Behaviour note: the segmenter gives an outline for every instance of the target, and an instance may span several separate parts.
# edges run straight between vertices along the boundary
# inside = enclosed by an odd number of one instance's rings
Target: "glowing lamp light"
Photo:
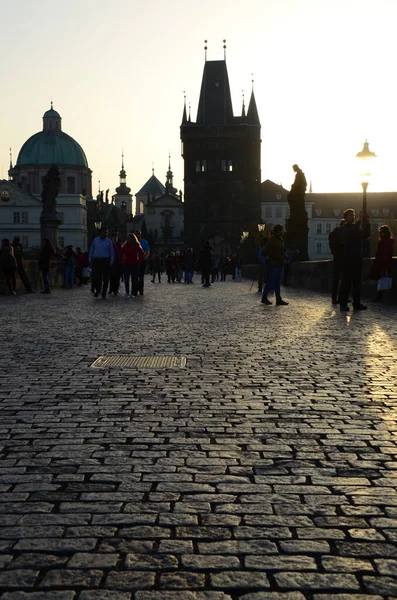
[[[373,168],[374,160],[377,156],[374,152],[370,151],[368,141],[366,140],[361,151],[356,154],[357,159],[359,159],[360,170],[360,174],[362,185],[366,183],[367,187],[371,174]]]
[[[258,223],[257,225],[259,233],[263,233],[265,230],[266,224],[264,223]]]

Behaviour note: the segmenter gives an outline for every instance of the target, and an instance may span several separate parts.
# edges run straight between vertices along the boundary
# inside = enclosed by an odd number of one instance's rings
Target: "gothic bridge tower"
[[[212,242],[217,253],[235,251],[242,231],[260,222],[260,184],[261,128],[253,88],[247,114],[243,103],[242,116],[234,116],[233,112],[226,60],[205,61],[196,123],[192,122],[186,111],[186,99],[181,127],[182,154],[184,161],[184,205],[185,243],[197,249],[208,239]]]

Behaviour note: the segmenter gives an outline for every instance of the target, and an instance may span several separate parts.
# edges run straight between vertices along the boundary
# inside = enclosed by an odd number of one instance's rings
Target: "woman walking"
[[[124,298],[134,298],[137,294],[138,290],[139,268],[140,264],[143,262],[145,257],[144,252],[137,238],[134,234],[130,233],[127,237],[127,241],[122,246],[120,252],[120,259],[123,267],[125,291]],[[130,291],[130,279],[131,281],[131,294]]]
[[[9,293],[9,295],[16,295],[16,271],[17,265],[16,260],[14,255],[14,251],[9,239],[6,238],[2,240],[2,244],[0,254],[0,267],[3,273]]]
[[[50,287],[48,277],[51,267],[51,258],[55,253],[55,249],[54,247],[48,238],[43,238],[42,241],[41,250],[39,258],[39,269],[41,272],[43,281],[44,289],[41,293],[44,294],[51,294]]]
[[[266,280],[262,296],[261,303],[268,305],[273,303],[266,298],[270,292],[274,290],[276,297],[276,306],[287,305],[289,304],[282,299],[280,289],[283,272],[283,267],[285,259],[284,240],[284,230],[282,225],[276,225],[273,230],[271,238],[268,241],[265,248],[266,262],[267,267],[266,274]]]
[[[391,236],[390,228],[386,225],[382,225],[379,229],[379,239],[374,262],[371,267],[370,272],[370,278],[378,281],[378,290],[373,302],[381,302],[383,297],[383,292],[387,289],[391,288],[390,282],[386,282],[382,287],[382,280],[388,278],[392,278],[392,261],[394,246],[394,240]],[[385,287],[390,284],[390,288]]]

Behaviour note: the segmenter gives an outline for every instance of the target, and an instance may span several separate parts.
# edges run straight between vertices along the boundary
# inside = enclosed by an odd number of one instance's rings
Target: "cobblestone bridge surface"
[[[289,291],[289,307],[264,307],[248,283],[219,283],[206,290],[200,286],[152,285],[148,279],[146,296],[135,300],[118,298],[94,299],[87,289],[55,290],[51,296],[29,295],[1,298],[0,445],[0,600],[375,600],[397,598],[397,417],[396,308],[374,305],[368,312],[343,314],[332,310],[327,297],[308,292]],[[89,367],[99,355],[118,353],[187,355],[186,370],[102,370]]]

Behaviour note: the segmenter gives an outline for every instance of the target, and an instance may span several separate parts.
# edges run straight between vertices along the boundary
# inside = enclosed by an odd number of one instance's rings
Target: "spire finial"
[[[255,74],[251,73],[252,81],[251,79],[252,89],[252,93],[254,90],[254,75]]]
[[[171,170],[171,153],[169,148],[169,164],[168,168],[170,172]]]
[[[12,148],[10,148],[10,168],[13,168],[12,161]]]
[[[154,177],[154,161],[152,161],[152,174]]]
[[[124,169],[124,151],[122,146],[122,169]]]
[[[204,45],[205,55],[205,63],[207,60],[207,48],[208,50],[207,44],[207,40],[204,40],[205,46]]]
[[[98,181],[98,193],[102,192],[101,191],[101,183],[99,179]]]
[[[224,56],[224,60],[226,60],[226,39],[224,39],[223,42]]]
[[[191,120],[191,104],[189,101],[189,106],[188,119],[189,123]]]
[[[242,92],[242,117],[244,117],[246,116],[245,111],[245,94],[243,89]]]
[[[51,96],[51,109],[53,109],[53,101]]]

